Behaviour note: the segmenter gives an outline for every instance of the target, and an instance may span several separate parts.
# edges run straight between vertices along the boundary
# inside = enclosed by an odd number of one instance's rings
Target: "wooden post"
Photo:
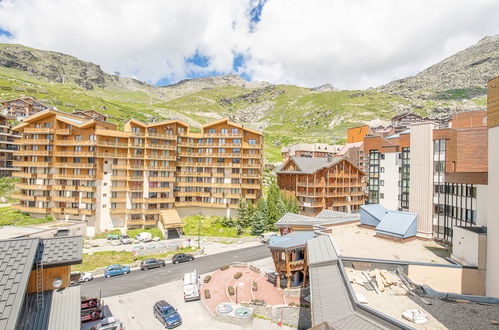
[[[282,288],[281,287],[280,278],[281,273],[279,272],[277,272],[277,276],[276,283],[278,289]]]
[[[287,287],[289,290],[290,286],[290,277],[288,274],[287,279]]]

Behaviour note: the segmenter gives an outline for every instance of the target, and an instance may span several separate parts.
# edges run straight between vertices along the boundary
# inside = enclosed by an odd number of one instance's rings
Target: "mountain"
[[[444,116],[454,112],[486,108],[486,80],[499,75],[498,54],[499,35],[487,38],[412,77],[401,79],[373,89],[348,91],[341,91],[328,84],[314,88],[246,81],[236,74],[184,80],[172,85],[158,87],[133,79],[105,73],[98,65],[65,54],[35,49],[20,45],[0,44],[0,99],[30,95],[63,111],[72,111],[76,109],[93,109],[109,115],[111,121],[121,125],[131,117],[145,121],[153,121],[176,118],[186,121],[195,129],[207,122],[226,117],[263,131],[267,141],[265,150],[268,161],[280,160],[280,145],[296,142],[316,142],[343,143],[346,128],[362,124],[387,124],[392,116],[400,112],[412,111],[425,116],[436,117]]]
[[[487,81],[499,75],[499,35],[484,37],[478,43],[467,48],[422,71],[415,76],[393,81],[385,85],[376,88],[377,91],[412,97],[434,98],[439,99],[447,99],[472,98],[478,96],[482,96],[486,94],[486,85]]]

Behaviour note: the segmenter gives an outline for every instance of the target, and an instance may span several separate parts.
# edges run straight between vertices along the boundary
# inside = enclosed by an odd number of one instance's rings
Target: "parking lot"
[[[164,329],[164,327],[153,315],[152,309],[155,302],[160,300],[164,300],[175,306],[182,317],[183,324],[178,328],[183,329],[279,329],[279,327],[267,320],[255,318],[251,327],[245,328],[238,326],[217,321],[213,317],[206,309],[201,301],[184,302],[183,297],[183,283],[181,279],[153,287],[120,295],[105,298],[104,303],[108,308],[110,313],[125,324],[125,329],[143,329],[145,330]],[[90,328],[93,323],[87,323],[82,325],[82,329],[86,330]]]

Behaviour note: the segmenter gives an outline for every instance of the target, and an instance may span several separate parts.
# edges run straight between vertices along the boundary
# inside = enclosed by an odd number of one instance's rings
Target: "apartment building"
[[[293,195],[298,199],[301,214],[306,215],[315,215],[326,209],[343,212],[355,212],[359,210],[360,206],[364,204],[364,184],[362,180],[364,173],[354,165],[347,159],[338,157],[322,158],[292,157],[286,162],[276,171],[278,184],[281,190]]]
[[[16,169],[13,165],[13,162],[15,158],[14,153],[17,149],[17,145],[15,143],[15,139],[19,137],[19,135],[17,132],[13,132],[7,116],[0,114],[0,177],[11,176]]]
[[[22,97],[14,99],[0,101],[0,103],[4,108],[2,113],[10,119],[20,121],[36,113],[51,108],[48,106],[43,104],[32,97]]]
[[[386,138],[369,136],[364,139],[364,150],[368,156],[369,166],[368,177],[368,203],[379,203],[388,209],[414,212],[418,214],[418,235],[451,243],[453,238],[453,228],[457,226],[479,227],[486,224],[487,166],[486,111],[472,111],[454,114],[448,128],[440,128],[432,122],[424,121],[412,124],[409,129]]]
[[[76,110],[72,112],[72,114],[88,119],[95,119],[103,121],[106,121],[108,117],[108,116],[94,110]]]
[[[230,122],[225,119],[203,126],[201,133],[191,133],[187,124],[176,119],[148,124],[132,119],[125,123],[123,131],[118,130],[116,125],[95,119],[85,119],[79,116],[48,109],[24,120],[15,130],[23,133],[18,153],[20,160],[14,163],[21,170],[14,175],[22,180],[17,184],[20,202],[15,208],[33,215],[52,215],[58,219],[87,221],[89,235],[113,228],[155,227],[161,219],[161,210],[175,208],[182,216],[201,213],[211,215],[231,215],[237,207],[241,198],[254,202],[261,197],[263,157],[263,137],[261,133]]]
[[[343,147],[340,145],[331,145],[320,143],[299,143],[288,146],[282,147],[281,151],[282,153],[283,161],[286,162],[289,158],[294,156],[299,157],[303,157],[320,158],[333,156]]]
[[[348,143],[339,150],[335,157],[344,157],[346,158],[359,169],[365,172],[366,170],[366,160],[364,154],[363,146],[363,142],[354,142],[352,143]]]
[[[486,254],[486,295],[499,298],[499,258],[497,254],[499,250],[499,240],[496,238],[499,237],[499,204],[498,200],[499,192],[499,157],[499,77],[496,77],[488,82],[487,120],[488,128],[488,174],[488,192],[487,215],[487,229],[486,252],[481,254]],[[477,248],[475,241],[470,241],[471,248]]]

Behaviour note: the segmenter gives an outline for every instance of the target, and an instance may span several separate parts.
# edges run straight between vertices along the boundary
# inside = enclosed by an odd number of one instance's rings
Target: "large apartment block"
[[[12,131],[12,128],[8,120],[7,116],[0,114],[0,177],[11,176],[16,169],[13,165],[13,162],[15,158],[14,153],[17,149],[15,139],[19,137],[18,133]]]
[[[364,203],[364,184],[362,179],[365,174],[345,158],[336,157],[324,158],[292,157],[286,162],[276,171],[278,184],[281,190],[282,190],[297,197],[300,208],[300,213],[304,215],[315,215],[325,209],[343,212],[357,212]]]
[[[0,101],[0,105],[4,106],[3,112],[9,119],[16,120],[20,121],[36,113],[51,108],[32,97],[21,97],[14,99]]]
[[[318,158],[331,157],[336,155],[339,150],[344,146],[340,145],[330,145],[322,143],[297,143],[292,145],[282,147],[281,150],[283,161],[287,161],[291,157],[303,157]]]
[[[53,110],[47,110],[29,117],[14,129],[22,133],[21,150],[17,152],[21,159],[14,164],[21,169],[14,175],[22,179],[16,186],[21,192],[16,196],[20,201],[16,209],[35,215],[52,215],[56,218],[88,222],[88,234],[114,228],[156,227],[161,218],[161,211],[175,208],[182,215],[196,214],[229,215],[236,209],[241,198],[254,202],[261,196],[263,157],[263,137],[261,133],[233,123],[225,119],[203,126],[200,133],[191,133],[186,123],[178,120],[171,120],[147,124],[133,119],[129,120],[121,132],[114,124],[96,119],[89,119]]]
[[[439,124],[425,121],[412,124],[409,129],[388,137],[366,136],[364,144],[364,150],[369,161],[368,198],[369,203],[379,203],[389,209],[418,213],[418,232],[421,236],[432,237],[447,242],[452,242],[453,228],[457,226],[479,227],[485,225],[486,217],[487,173],[487,144],[486,111],[471,111],[454,114],[447,128],[438,128]]]

